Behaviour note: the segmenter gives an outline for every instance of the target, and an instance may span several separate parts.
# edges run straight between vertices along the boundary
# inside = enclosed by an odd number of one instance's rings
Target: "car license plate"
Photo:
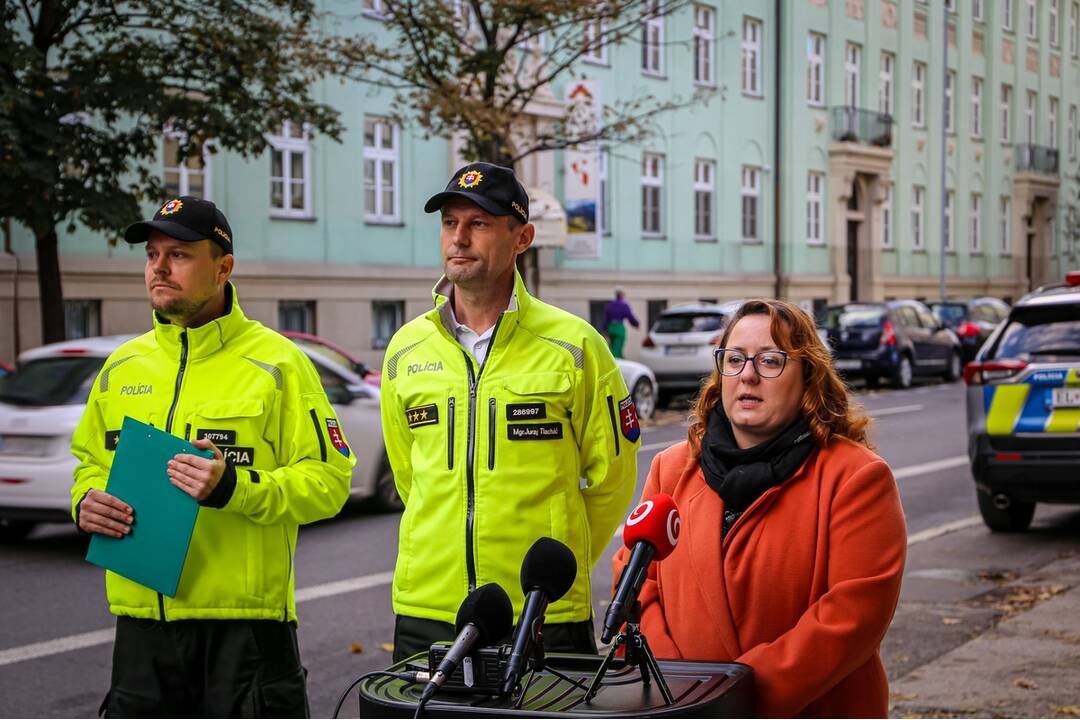
[[[666,347],[666,355],[687,356],[696,354],[698,347],[691,345],[672,345]]]
[[[837,370],[852,370],[861,369],[861,360],[857,359],[834,359],[834,365]]]
[[[1080,388],[1054,388],[1052,391],[1052,403],[1053,407],[1062,408],[1080,408]]]
[[[51,438],[46,436],[10,435],[0,435],[0,455],[43,457],[48,454]]]

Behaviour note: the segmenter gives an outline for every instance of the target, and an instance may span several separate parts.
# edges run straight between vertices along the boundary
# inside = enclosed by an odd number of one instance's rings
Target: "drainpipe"
[[[13,258],[15,265],[13,277],[13,300],[12,321],[11,325],[13,333],[14,349],[14,360],[20,353],[19,303],[18,287],[19,275],[19,263],[17,254],[12,250],[11,231],[11,217],[6,217],[3,224],[4,246],[4,252]]]
[[[776,87],[774,109],[774,160],[773,164],[774,200],[774,297],[780,298],[782,289],[781,206],[781,116],[783,103],[782,84],[781,46],[783,42],[782,35],[782,14],[783,0],[775,0],[774,5],[776,32],[775,48]]]
[[[948,221],[942,210],[940,227],[941,233],[939,271],[939,295],[942,302],[946,301],[946,258],[945,237]],[[945,125],[943,111],[941,119],[941,161],[940,165],[941,195],[942,208],[944,209],[948,194],[946,166],[948,135]],[[947,106],[949,100],[946,94],[949,74],[948,61],[948,43],[949,17],[948,2],[942,2],[944,18],[943,69],[943,85],[942,94],[943,106]],[[952,122],[957,123],[955,111],[959,104],[954,102]],[[952,93],[954,100],[958,97],[957,88],[953,86]],[[959,44],[959,25],[957,21],[957,39]],[[958,242],[958,238],[953,236],[954,248]],[[957,207],[953,207],[953,216],[957,215]]]

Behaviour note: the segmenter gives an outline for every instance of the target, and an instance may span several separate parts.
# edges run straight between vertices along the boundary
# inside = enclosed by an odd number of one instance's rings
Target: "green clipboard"
[[[105,491],[127,503],[134,509],[134,522],[127,537],[116,538],[94,533],[85,560],[170,597],[176,594],[199,508],[196,500],[171,484],[167,474],[167,462],[180,452],[212,458],[212,451],[198,449],[187,441],[129,417],[125,417]]]

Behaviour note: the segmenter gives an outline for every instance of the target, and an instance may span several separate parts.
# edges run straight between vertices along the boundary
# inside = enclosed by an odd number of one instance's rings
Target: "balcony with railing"
[[[1055,148],[1031,144],[1017,144],[1016,149],[1016,172],[1028,172],[1046,175],[1059,175],[1059,151]]]
[[[867,144],[885,148],[891,147],[893,119],[889,114],[848,106],[833,106],[831,110],[831,136],[834,141]]]

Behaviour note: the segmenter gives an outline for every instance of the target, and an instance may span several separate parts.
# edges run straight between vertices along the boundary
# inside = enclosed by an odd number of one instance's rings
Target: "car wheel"
[[[880,378],[875,375],[873,376],[867,376],[865,379],[866,387],[869,389],[877,389],[880,385]]]
[[[644,419],[652,418],[656,408],[656,399],[653,386],[648,377],[642,377],[637,380],[631,392],[636,411],[639,418]]]
[[[892,373],[892,383],[895,388],[904,389],[911,387],[913,376],[913,369],[911,359],[903,353],[899,358],[898,362]]]
[[[666,408],[670,405],[674,395],[673,391],[661,389],[658,390],[656,404],[657,408]]]
[[[404,509],[404,505],[398,493],[388,459],[384,456],[379,465],[379,473],[375,483],[373,502],[377,510],[381,512],[399,512]]]
[[[989,529],[995,532],[1023,532],[1028,529],[1032,521],[1036,503],[1012,501],[1004,508],[1000,508],[995,504],[993,495],[976,490],[979,509],[985,524]]]
[[[37,524],[31,521],[0,518],[0,544],[16,543],[26,538]]]
[[[954,382],[960,378],[962,374],[962,364],[959,352],[955,351],[951,352],[944,378],[948,382]]]

